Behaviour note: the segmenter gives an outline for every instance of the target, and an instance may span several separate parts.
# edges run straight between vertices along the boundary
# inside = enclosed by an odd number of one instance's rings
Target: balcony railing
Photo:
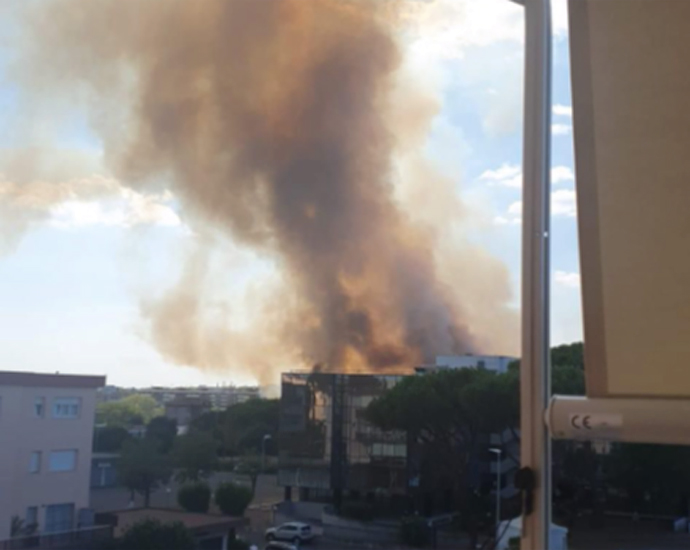
[[[15,550],[36,549],[38,550],[68,548],[71,550],[88,549],[92,547],[94,542],[103,541],[113,537],[113,526],[107,525],[60,532],[44,533],[37,533],[32,535],[16,537],[0,541],[0,550]]]

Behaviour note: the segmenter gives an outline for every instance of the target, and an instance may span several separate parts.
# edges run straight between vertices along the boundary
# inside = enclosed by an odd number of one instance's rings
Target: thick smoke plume
[[[401,370],[439,354],[490,351],[491,326],[505,343],[506,323],[507,278],[503,267],[464,244],[464,256],[453,259],[455,268],[475,274],[469,286],[480,298],[462,303],[437,254],[458,252],[442,240],[447,234],[421,222],[409,208],[402,208],[396,192],[396,157],[413,134],[428,123],[428,112],[393,110],[393,98],[405,105],[405,94],[395,82],[402,60],[395,33],[399,3],[379,0],[87,0],[57,0],[32,13],[28,81],[38,87],[46,82],[85,83],[88,94],[75,96],[89,102],[113,172],[123,184],[139,187],[164,179],[190,216],[226,230],[234,241],[274,260],[282,277],[284,293],[277,295],[241,338],[216,330],[208,344],[198,294],[203,291],[203,267],[196,263],[185,271],[178,287],[160,301],[147,300],[142,311],[150,322],[153,341],[163,355],[179,363],[218,368],[238,362],[252,363],[252,342],[256,343],[255,357],[269,358],[273,348],[283,347],[304,365],[320,363],[334,370]],[[435,187],[433,174],[422,170],[428,181],[416,183],[421,207]],[[473,327],[473,314],[480,311],[486,318]],[[469,279],[458,271],[456,281]]]

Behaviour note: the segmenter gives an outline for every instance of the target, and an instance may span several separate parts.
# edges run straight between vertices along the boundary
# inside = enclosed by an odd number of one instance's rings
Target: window
[[[35,451],[30,454],[29,471],[31,473],[36,473],[40,472],[41,468],[41,461],[42,455],[41,451]]]
[[[53,451],[50,453],[49,470],[52,472],[74,471],[76,467],[77,450],[62,450],[60,451]]]
[[[79,417],[81,401],[79,398],[56,398],[53,403],[53,412],[52,414],[53,418],[75,418]]]
[[[43,418],[45,413],[45,397],[36,397],[34,401],[34,416],[38,418]]]
[[[37,525],[38,521],[38,510],[37,506],[28,506],[26,512],[25,523],[27,527]]]
[[[49,505],[46,507],[45,526],[44,532],[52,533],[68,531],[72,530],[74,522],[74,504],[72,503],[66,504]]]

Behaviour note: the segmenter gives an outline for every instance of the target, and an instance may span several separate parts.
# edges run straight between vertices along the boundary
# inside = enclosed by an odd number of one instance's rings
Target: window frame
[[[34,505],[35,506],[27,506],[25,513],[25,524],[28,526],[34,525],[38,525],[38,512],[39,514],[38,506]]]
[[[47,533],[57,533],[70,531],[74,529],[76,508],[75,503],[62,503],[58,504],[50,504],[46,506],[44,532]],[[61,513],[64,517],[60,517]]]
[[[42,451],[33,451],[30,453],[29,468],[29,474],[37,474],[41,473],[42,467]],[[38,457],[35,463],[34,465],[34,457]],[[33,468],[35,464],[35,469]]]
[[[34,418],[45,418],[46,408],[46,398],[42,396],[36,396],[34,400],[33,408]],[[37,409],[37,405],[41,406],[41,410],[39,414]]]
[[[54,419],[67,419],[67,420],[80,418],[81,413],[82,401],[81,397],[55,397],[52,402],[51,413],[51,417]],[[75,406],[77,410],[72,410]]]
[[[78,463],[78,449],[58,449],[50,451],[48,463],[48,471],[52,473],[59,473],[72,472],[76,471]],[[54,456],[60,453],[64,455],[68,453],[72,453],[73,459],[72,467],[68,469],[64,468],[60,468],[56,469],[53,465],[53,460]]]

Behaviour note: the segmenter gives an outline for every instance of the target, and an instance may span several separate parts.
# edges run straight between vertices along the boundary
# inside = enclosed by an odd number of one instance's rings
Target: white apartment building
[[[51,533],[68,531],[89,523],[89,491],[92,442],[95,414],[96,389],[105,385],[105,376],[79,376],[0,371],[0,541],[11,538],[12,517],[22,518],[25,526],[35,524],[39,533]]]
[[[427,364],[416,367],[415,370],[418,374],[435,370],[446,369],[469,368],[482,368],[501,373],[507,372],[509,364],[519,358],[507,356],[464,354],[466,355],[448,355],[436,356],[436,360],[434,364]]]
[[[260,397],[260,392],[258,387],[214,386],[200,386],[187,388],[181,387],[154,387],[136,390],[137,393],[149,395],[155,399],[159,404],[164,405],[179,399],[203,399],[207,401],[212,409],[221,410],[225,409],[230,406],[246,402],[248,400]]]

